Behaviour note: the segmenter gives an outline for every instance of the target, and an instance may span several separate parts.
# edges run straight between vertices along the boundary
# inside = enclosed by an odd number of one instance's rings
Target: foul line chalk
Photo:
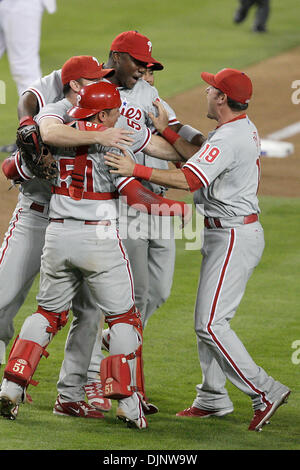
[[[283,128],[280,130],[266,136],[267,139],[281,141],[279,140],[285,139],[292,136],[297,134],[300,133],[300,121]]]

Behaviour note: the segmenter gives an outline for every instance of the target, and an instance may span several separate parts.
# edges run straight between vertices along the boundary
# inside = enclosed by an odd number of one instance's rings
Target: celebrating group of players
[[[143,369],[143,332],[150,317],[170,294],[175,263],[175,243],[172,231],[172,217],[179,216],[185,225],[191,219],[191,209],[184,202],[167,199],[165,195],[168,186],[195,192],[195,203],[204,208],[205,237],[202,249],[203,260],[195,312],[195,328],[204,383],[197,386],[197,396],[192,406],[176,415],[191,417],[223,416],[234,411],[225,386],[227,378],[252,399],[254,415],[248,429],[259,431],[288,396],[291,390],[275,380],[253,361],[229,324],[241,300],[248,280],[263,253],[264,237],[258,218],[257,188],[260,174],[260,150],[257,130],[245,113],[252,94],[252,83],[247,75],[235,69],[225,69],[214,75],[203,72],[202,77],[207,84],[208,117],[217,121],[218,127],[205,139],[201,132],[179,122],[174,112],[159,96],[156,88],[142,78],[148,70],[163,70],[163,65],[152,57],[152,43],[147,37],[135,31],[127,31],[118,35],[111,44],[108,60],[105,64],[90,56],[75,56],[66,61],[62,68],[39,80],[24,91],[19,103],[20,132],[43,157],[39,141],[53,154],[57,170],[57,176],[49,181],[36,176],[24,157],[24,149],[20,148],[3,162],[2,168],[5,175],[20,186],[19,199],[3,243],[0,255],[0,272],[3,294],[0,309],[0,360],[4,364],[6,347],[14,335],[13,320],[23,303],[36,276],[40,271],[40,283],[36,311],[26,319],[9,353],[0,392],[0,415],[15,420],[21,404],[30,399],[27,386],[35,383],[33,376],[42,356],[48,356],[46,348],[55,335],[67,324],[70,309],[73,315],[57,386],[58,394],[53,411],[57,415],[104,419],[103,412],[111,410],[111,400],[118,400],[117,417],[131,426],[141,429],[148,427],[146,416],[159,411],[147,398]],[[129,230],[138,220],[139,227],[134,234]],[[169,169],[169,161],[176,163],[177,168]],[[103,321],[109,325],[103,335]],[[110,354],[103,356],[103,344]]]

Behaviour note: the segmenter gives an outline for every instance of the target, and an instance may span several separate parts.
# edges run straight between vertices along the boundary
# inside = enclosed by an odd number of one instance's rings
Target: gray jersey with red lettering
[[[257,193],[260,175],[260,147],[257,129],[245,114],[236,119],[224,124],[209,134],[208,138],[199,151],[189,159],[183,168],[187,168],[199,178],[204,187],[197,191],[194,196],[194,203],[204,205],[204,216],[211,217],[224,218],[243,216],[254,213],[259,213]]]
[[[99,220],[105,218],[115,219],[118,215],[118,209],[115,198],[103,201],[88,199],[83,199],[76,201],[69,197],[56,193],[52,195],[50,206],[50,217],[55,218],[67,218],[71,217],[81,220]],[[88,150],[87,165],[85,175],[84,191],[92,193],[111,193],[115,191],[123,189],[133,178],[120,177],[109,172],[109,168],[105,163],[103,156],[109,150],[120,153],[119,149],[114,149],[98,145],[91,145]],[[71,176],[74,165],[74,160],[76,153],[76,148],[68,148],[64,149],[52,149],[52,153],[58,162],[60,171],[58,179],[54,185],[59,188],[68,188],[71,182]],[[36,117],[36,121],[39,125],[43,119],[53,117],[65,124],[73,121],[68,114],[68,110],[73,106],[68,99],[64,98],[58,102],[44,106],[40,112]],[[147,127],[143,126],[140,130],[136,131],[133,136],[134,141],[131,147],[127,149],[134,160],[134,153],[143,149],[148,143],[151,137],[151,133]],[[86,124],[86,130],[95,131],[99,130],[99,125],[88,122]],[[122,126],[123,116],[118,122],[118,126]],[[74,121],[74,128],[78,124]]]

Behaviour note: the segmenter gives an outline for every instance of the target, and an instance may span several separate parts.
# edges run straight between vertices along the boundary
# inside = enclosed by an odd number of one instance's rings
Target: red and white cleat
[[[269,424],[269,420],[274,414],[280,405],[287,403],[288,397],[291,392],[288,390],[280,396],[280,398],[276,400],[272,403],[269,403],[264,410],[256,410],[252,419],[249,426],[248,430],[260,432],[265,424]]]
[[[103,419],[104,417],[103,413],[91,406],[84,401],[70,402],[62,402],[60,396],[58,396],[55,403],[53,410],[53,414],[61,416],[65,416],[78,417],[98,419]]]
[[[14,382],[10,381],[4,378],[1,385],[0,396],[0,415],[7,419],[11,420],[15,420],[18,414],[19,409],[19,405],[25,401],[25,393],[24,388]]]
[[[233,408],[227,408],[219,410],[207,410],[201,409],[193,406],[177,413],[176,412],[176,416],[185,417],[207,418],[214,416],[220,417],[224,416],[233,412]]]
[[[145,417],[141,404],[141,400],[138,394],[134,393],[133,395],[127,398],[119,400],[119,405],[116,414],[117,418],[122,421],[126,423],[128,428],[136,427],[139,429],[144,429],[148,427],[148,423]]]
[[[98,410],[105,412],[107,412],[111,410],[112,406],[111,400],[103,396],[102,385],[100,381],[96,381],[89,384],[84,387],[88,402],[88,404],[92,406]]]

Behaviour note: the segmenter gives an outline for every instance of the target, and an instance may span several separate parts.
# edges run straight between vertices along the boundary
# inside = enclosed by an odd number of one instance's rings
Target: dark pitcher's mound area
[[[265,138],[270,134],[288,126],[300,120],[300,104],[292,104],[292,94],[296,91],[292,86],[293,81],[300,80],[299,63],[300,47],[286,53],[250,67],[246,71],[252,79],[254,87],[254,94],[249,107],[248,114],[257,127],[261,138]],[[285,158],[276,158],[262,157],[262,176],[259,193],[261,195],[265,195],[289,197],[300,197],[300,134],[285,139],[295,145],[295,154]],[[215,127],[215,122],[206,118],[206,106],[205,87],[199,75],[199,82],[201,86],[167,100],[174,109],[180,121],[187,123],[201,130],[205,135]],[[0,234],[2,238],[7,229],[10,218],[16,204],[18,195],[18,189],[14,188],[8,191],[10,185],[1,172],[0,179],[0,193],[2,209],[0,215]],[[168,193],[168,197],[178,197],[182,196],[181,192],[173,190]]]

